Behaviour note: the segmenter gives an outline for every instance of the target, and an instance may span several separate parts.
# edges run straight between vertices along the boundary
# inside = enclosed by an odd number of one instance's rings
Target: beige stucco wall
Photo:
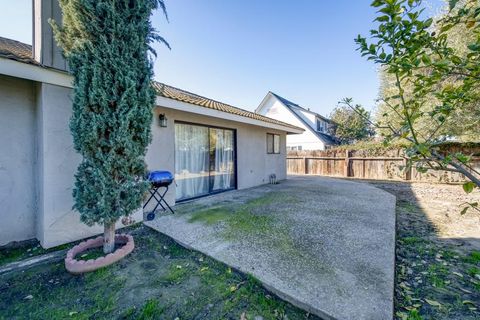
[[[73,203],[72,192],[75,172],[81,157],[75,152],[69,128],[69,121],[71,114],[71,89],[53,85],[0,76],[1,113],[0,125],[0,210],[2,221],[0,225],[0,245],[15,241],[37,238],[46,248],[88,237],[103,232],[100,226],[88,227],[80,222],[79,214],[72,209]],[[241,189],[267,183],[269,174],[276,173],[278,181],[286,178],[285,144],[286,138],[285,132],[237,122],[159,107],[153,111],[152,134],[152,142],[148,149],[146,161],[150,170],[166,170],[174,172],[174,120],[236,129],[237,155],[237,186]],[[266,132],[281,134],[281,153],[276,155],[266,153]],[[168,128],[158,127],[158,113],[165,113],[168,119]],[[172,205],[175,201],[175,187],[173,184],[166,198]],[[134,214],[135,221],[143,220],[142,209]]]
[[[35,105],[34,82],[0,75],[0,210],[0,245],[13,241],[20,241],[35,237],[35,173],[34,169],[35,149]]]
[[[71,96],[71,89],[48,84],[38,84],[37,95],[37,125],[38,161],[37,165],[38,183],[37,187],[38,201],[38,206],[36,228],[36,236],[44,247],[51,247],[91,236],[103,232],[103,228],[99,226],[89,227],[80,222],[79,214],[72,209],[73,205],[72,193],[74,182],[74,174],[81,159],[74,149],[69,127],[69,121],[72,111]],[[140,211],[133,216],[136,221],[141,221],[143,217]],[[121,227],[120,222],[116,227]]]
[[[286,179],[286,136],[285,132],[236,122],[232,121],[195,114],[162,107],[157,107],[154,111],[154,120],[152,123],[152,142],[148,149],[146,160],[150,170],[167,170],[174,173],[174,141],[175,129],[174,125],[175,121],[181,121],[196,124],[208,125],[234,129],[236,130],[237,157],[237,185],[238,189],[242,189],[264,184],[269,182],[269,175],[273,173],[277,175],[277,180],[282,180]],[[266,133],[276,133],[281,135],[281,150],[280,154],[266,154]],[[173,183],[167,195],[167,201],[171,204],[175,204],[175,186]],[[159,114],[165,114],[168,120],[167,128],[163,128],[159,126],[158,121]]]

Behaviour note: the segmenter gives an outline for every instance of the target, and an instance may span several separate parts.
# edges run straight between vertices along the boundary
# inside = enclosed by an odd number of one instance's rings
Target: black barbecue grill
[[[151,212],[147,214],[147,220],[153,220],[155,217],[155,212],[160,205],[165,212],[168,208],[172,214],[174,213],[173,209],[169,205],[164,198],[168,191],[169,185],[171,185],[174,179],[173,175],[168,171],[152,171],[147,175],[147,179],[151,184],[152,187],[149,191],[151,195],[144,205],[143,208],[145,209],[149,202],[153,200],[157,202],[154,208]],[[164,190],[160,191],[161,188],[164,188]]]

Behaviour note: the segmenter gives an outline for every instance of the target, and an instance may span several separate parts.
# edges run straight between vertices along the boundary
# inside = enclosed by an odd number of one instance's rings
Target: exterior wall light
[[[159,126],[162,127],[167,127],[167,116],[166,118],[165,114],[160,114],[159,117]]]

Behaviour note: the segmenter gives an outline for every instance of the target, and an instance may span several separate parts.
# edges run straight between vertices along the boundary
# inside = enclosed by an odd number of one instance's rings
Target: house
[[[72,192],[75,171],[81,159],[74,150],[69,125],[71,114],[72,77],[67,71],[66,63],[54,41],[52,31],[47,22],[49,18],[59,19],[62,15],[56,0],[34,0],[33,46],[0,37],[0,218],[0,246],[14,241],[36,238],[47,248],[103,232],[101,226],[89,227],[81,223],[77,212],[72,210],[73,203]],[[157,93],[156,106],[152,113],[152,142],[145,157],[149,170],[167,170],[175,174],[176,183],[172,184],[166,197],[169,204],[232,189],[242,189],[268,183],[270,174],[275,174],[279,180],[286,178],[286,135],[303,133],[302,128],[160,83],[156,82],[152,83]],[[136,221],[143,221],[142,210],[138,210],[133,217]]]
[[[301,128],[305,130],[302,134],[287,136],[287,151],[292,150],[324,150],[329,147],[337,144],[334,138],[329,133],[329,128],[332,124],[332,121],[318,114],[300,106],[272,92],[268,92],[267,94],[255,111],[257,113]]]

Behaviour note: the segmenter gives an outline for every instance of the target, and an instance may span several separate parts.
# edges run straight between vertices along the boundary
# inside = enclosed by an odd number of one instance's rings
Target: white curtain
[[[214,167],[212,168],[210,173],[213,178],[212,185],[212,191],[215,191],[229,189],[234,187],[234,141],[233,131],[230,130],[216,129],[211,128],[210,133],[211,153],[214,158]]]
[[[206,127],[183,124],[175,124],[175,177],[177,186],[176,189],[176,196],[177,200],[185,199],[194,197],[204,195],[209,193],[209,141],[208,128]]]
[[[176,195],[176,200],[183,200],[208,194],[212,192],[230,189],[235,187],[234,134],[233,130],[210,128],[203,126],[175,123],[175,163]]]

